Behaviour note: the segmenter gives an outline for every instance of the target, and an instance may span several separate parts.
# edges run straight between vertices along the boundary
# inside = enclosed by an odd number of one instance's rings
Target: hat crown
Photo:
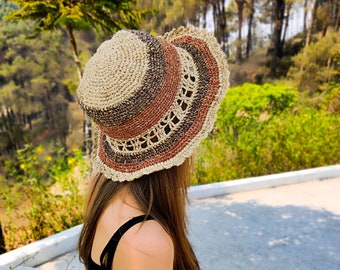
[[[150,48],[135,35],[130,31],[123,30],[118,32],[109,40],[102,43],[94,55],[86,65],[83,77],[78,88],[78,100],[83,109],[89,114],[95,122],[105,125],[112,125],[108,118],[114,118],[116,115],[107,115],[99,112],[104,112],[110,108],[124,106],[124,102],[130,97],[136,96],[136,92],[141,86],[148,68],[149,62],[146,56]],[[133,109],[133,106],[128,109]]]

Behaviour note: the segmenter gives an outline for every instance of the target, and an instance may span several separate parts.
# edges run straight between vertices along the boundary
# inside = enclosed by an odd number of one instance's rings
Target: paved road
[[[190,208],[191,234],[203,270],[240,269],[283,270],[340,270],[340,178],[331,180],[312,182],[256,191],[238,193],[217,198],[212,198],[198,201],[192,204]]]
[[[321,181],[316,181],[273,188],[232,194],[214,198],[192,201],[188,209],[190,228],[190,237],[203,270],[292,270],[340,270],[340,178]],[[73,252],[41,266],[37,269],[44,270],[84,270],[78,260],[77,253]]]

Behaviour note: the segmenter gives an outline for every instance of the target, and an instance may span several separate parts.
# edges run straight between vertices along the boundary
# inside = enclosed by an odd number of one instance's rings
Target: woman
[[[136,30],[122,30],[113,35],[112,39],[104,42],[86,65],[83,78],[77,90],[78,101],[81,107],[94,123],[94,142],[92,159],[94,171],[90,184],[88,201],[82,230],[79,241],[79,253],[87,269],[130,270],[158,269],[199,270],[199,264],[187,237],[187,227],[185,210],[191,167],[191,156],[194,150],[212,129],[218,107],[228,87],[228,72],[226,59],[215,38],[204,30],[182,27],[158,37]]]

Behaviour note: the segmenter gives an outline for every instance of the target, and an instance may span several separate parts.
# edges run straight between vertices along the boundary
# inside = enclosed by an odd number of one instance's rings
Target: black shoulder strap
[[[116,250],[119,242],[121,238],[130,228],[139,223],[147,220],[151,220],[155,218],[152,217],[147,215],[140,215],[129,220],[125,223],[116,231],[107,244],[103,250],[101,254],[100,259],[101,266],[105,266],[106,268],[111,270],[114,256]]]

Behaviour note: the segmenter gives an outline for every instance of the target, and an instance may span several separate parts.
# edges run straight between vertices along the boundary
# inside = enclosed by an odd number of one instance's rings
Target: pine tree
[[[151,11],[149,10],[135,10],[136,0],[121,0],[117,1],[103,0],[98,1],[90,0],[79,1],[67,0],[54,0],[44,1],[22,0],[11,0],[18,5],[18,10],[11,12],[7,18],[10,20],[30,20],[36,23],[34,27],[36,36],[45,31],[52,31],[58,29],[64,29],[68,34],[69,39],[73,54],[75,65],[76,63],[79,80],[82,76],[82,65],[79,59],[79,53],[76,39],[74,35],[74,31],[84,30],[88,30],[93,27],[96,30],[105,34],[111,34],[118,30],[125,28],[138,28],[143,17]],[[91,130],[91,123],[89,118],[85,116],[84,130],[86,151],[89,156],[92,147]]]

